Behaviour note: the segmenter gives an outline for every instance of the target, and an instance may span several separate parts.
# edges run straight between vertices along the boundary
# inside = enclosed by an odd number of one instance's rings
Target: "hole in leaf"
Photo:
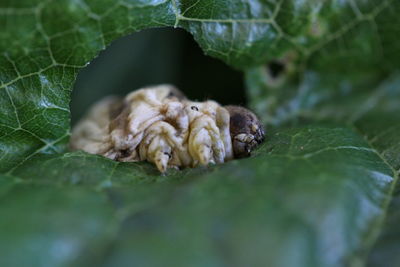
[[[277,78],[286,70],[286,66],[282,62],[276,61],[271,61],[268,65],[268,69],[270,74],[272,78],[276,79]]]
[[[222,104],[234,104],[245,105],[245,96],[242,73],[231,68],[219,60],[206,56],[190,34],[181,29],[163,28],[147,30],[124,37],[115,41],[86,67],[79,72],[73,93],[71,103],[72,123],[76,123],[93,103],[108,95],[125,95],[133,90],[146,86],[164,83],[169,83],[175,85],[186,94],[189,99],[198,100],[212,99]]]

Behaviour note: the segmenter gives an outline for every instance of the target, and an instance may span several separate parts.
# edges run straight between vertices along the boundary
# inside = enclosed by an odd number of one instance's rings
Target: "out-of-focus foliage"
[[[63,266],[71,265],[210,266],[324,266],[399,265],[400,234],[397,230],[399,202],[391,199],[400,192],[396,188],[400,165],[400,104],[400,77],[398,70],[400,55],[398,36],[400,3],[396,1],[331,1],[183,0],[63,1],[8,0],[0,3],[0,69],[0,171],[4,173],[0,178],[0,266]],[[81,152],[66,152],[69,133],[69,96],[77,73],[116,37],[158,25],[182,27],[191,33],[205,52],[245,72],[249,103],[269,128],[267,142],[250,158],[213,167],[171,172],[162,177],[148,163],[119,163]]]

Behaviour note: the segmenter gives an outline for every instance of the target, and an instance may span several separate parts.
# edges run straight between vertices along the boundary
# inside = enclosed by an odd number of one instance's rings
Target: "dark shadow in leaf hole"
[[[285,72],[286,68],[285,64],[281,62],[272,60],[269,64],[268,62],[268,66],[267,66],[270,73],[271,77],[276,79],[277,78],[283,73]]]
[[[237,104],[242,105],[246,104],[242,73],[231,68],[221,61],[205,55],[191,35],[182,29],[164,28],[156,28],[142,31],[119,39],[114,42],[86,67],[80,71],[73,91],[71,104],[72,120],[73,125],[83,115],[91,104],[107,95],[124,95],[133,90],[145,86],[164,83],[173,84],[183,91],[190,99],[195,100],[213,99],[222,104]]]

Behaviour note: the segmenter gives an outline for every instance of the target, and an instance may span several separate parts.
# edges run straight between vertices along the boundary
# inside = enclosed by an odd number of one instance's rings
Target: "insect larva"
[[[194,102],[189,100],[177,89],[167,84],[135,90],[123,99],[112,97],[106,98],[95,104],[73,130],[70,145],[73,150],[83,150],[89,153],[99,154],[117,161],[142,161],[146,160],[155,164],[160,172],[164,172],[169,168],[195,167],[199,165],[222,163],[231,159],[249,156],[252,150],[264,140],[264,130],[256,115],[249,110],[239,106],[222,106],[214,101]]]

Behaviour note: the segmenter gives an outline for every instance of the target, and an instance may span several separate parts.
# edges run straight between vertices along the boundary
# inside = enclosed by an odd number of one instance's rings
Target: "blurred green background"
[[[121,38],[114,42],[86,67],[79,74],[73,91],[71,104],[72,124],[78,120],[92,103],[107,95],[124,95],[135,89],[153,84],[168,83],[175,85],[185,93],[190,99],[197,100],[212,99],[224,104],[232,104],[245,105],[246,101],[242,73],[233,69],[217,59],[206,56],[190,34],[181,29],[165,28],[153,28]]]

